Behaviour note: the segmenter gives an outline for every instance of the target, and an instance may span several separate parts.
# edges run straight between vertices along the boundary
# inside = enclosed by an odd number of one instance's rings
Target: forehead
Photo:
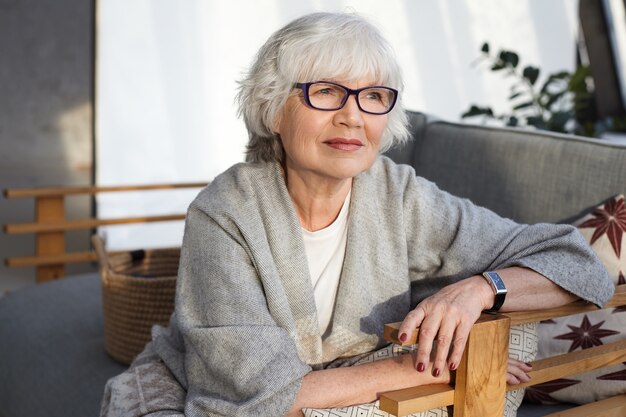
[[[287,65],[291,68],[286,71],[287,78],[293,79],[298,82],[309,82],[323,80],[342,82],[365,81],[377,84],[388,84],[393,77],[391,69],[377,57],[356,54],[351,50],[352,54],[327,56],[326,54],[305,53],[301,60],[299,65],[295,66]],[[290,70],[294,70],[295,73],[289,74]]]
[[[369,76],[361,78],[353,79],[348,78],[344,76],[339,77],[325,78],[320,79],[312,80],[310,82],[318,81],[322,81],[334,83],[353,89],[360,88],[366,86],[371,86],[381,84],[373,77]]]

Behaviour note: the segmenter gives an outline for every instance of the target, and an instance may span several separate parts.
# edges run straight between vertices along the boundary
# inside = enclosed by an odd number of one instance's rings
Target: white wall
[[[311,11],[354,10],[368,17],[377,24],[395,47],[404,71],[406,88],[404,98],[407,107],[454,120],[472,103],[489,104],[501,110],[506,110],[509,82],[498,75],[471,66],[484,41],[489,41],[493,49],[508,48],[520,53],[523,64],[539,65],[545,73],[574,68],[578,0],[397,0],[291,1],[285,0],[231,1],[188,0],[175,2],[166,0],[98,0],[96,133],[97,159],[97,181],[99,185],[199,181],[207,181],[234,163],[242,160],[247,135],[234,105],[236,83],[258,49],[272,32],[294,18]],[[99,216],[105,217],[183,212],[197,191],[179,193],[174,197],[157,193],[145,198],[140,195],[111,195],[98,199]],[[164,226],[111,227],[105,230],[111,248],[179,245],[182,232],[182,223]]]

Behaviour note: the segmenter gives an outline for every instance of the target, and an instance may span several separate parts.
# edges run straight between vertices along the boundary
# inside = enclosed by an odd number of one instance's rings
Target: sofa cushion
[[[626,306],[552,319],[539,324],[539,359],[560,354],[606,344],[626,338]],[[578,219],[575,223],[608,270],[616,285],[626,283],[624,276],[626,272],[626,209],[624,197],[620,195],[609,199]],[[621,364],[537,385],[526,390],[526,399],[540,403],[569,402],[580,404],[591,402],[616,395],[626,393],[626,364]]]
[[[402,147],[390,150],[387,154],[398,162],[412,165],[418,175],[433,181],[441,188],[457,196],[468,198],[477,204],[488,208],[503,216],[523,223],[556,222],[573,217],[582,208],[594,205],[612,195],[626,193],[626,145],[612,143],[606,140],[579,137],[537,130],[486,127],[437,120],[419,113],[409,112],[413,140]]]
[[[37,285],[10,293],[0,299],[0,413],[3,417],[86,416],[98,415],[106,381],[112,376],[121,373],[125,367],[111,359],[104,351],[101,294],[98,274],[88,274]]]

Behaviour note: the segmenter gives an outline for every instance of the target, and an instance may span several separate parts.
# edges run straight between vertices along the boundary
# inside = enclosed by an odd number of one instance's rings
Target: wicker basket
[[[167,325],[174,308],[175,289],[180,253],[180,249],[165,249],[143,250],[110,254],[105,251],[103,239],[96,235],[91,238],[99,260],[102,291],[102,298],[104,318],[105,350],[115,359],[127,365],[144,349],[146,344],[151,338],[151,329],[154,324]]]

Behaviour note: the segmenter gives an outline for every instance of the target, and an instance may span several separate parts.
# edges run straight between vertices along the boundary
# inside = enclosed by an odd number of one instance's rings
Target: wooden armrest
[[[614,397],[583,405],[564,411],[549,414],[543,417],[588,417],[592,416],[613,417],[622,417],[626,415],[626,395],[622,394]]]
[[[154,190],[166,190],[184,188],[199,188],[204,187],[209,183],[204,182],[200,183],[186,183],[164,184],[137,185],[119,186],[110,186],[94,187],[90,186],[78,187],[51,187],[29,188],[5,189],[3,194],[7,198],[48,197],[84,194],[93,195],[100,193],[107,192],[137,191]]]
[[[521,324],[541,321],[559,317],[571,315],[585,312],[598,310],[598,307],[590,303],[583,301],[575,301],[575,302],[556,308],[522,312],[514,312],[504,313],[507,317],[511,318],[511,325]],[[626,305],[626,284],[616,286],[614,295],[603,308],[608,308]]]
[[[455,417],[464,416],[479,416],[483,417],[502,416],[504,408],[504,392],[550,381],[570,375],[608,366],[626,361],[626,340],[616,342],[539,360],[532,363],[531,382],[517,385],[506,385],[506,372],[510,326],[590,311],[598,310],[596,306],[582,301],[578,301],[558,308],[526,312],[515,312],[493,315],[483,314],[472,328],[463,357],[458,367],[455,385],[436,385],[416,387],[380,394],[380,408],[394,415],[401,416],[434,408],[453,405]],[[626,396],[620,396],[613,399],[603,401],[601,405],[586,405],[558,415],[575,417],[586,416],[623,416],[626,409]],[[417,340],[419,329],[406,342],[401,342],[398,337],[400,322],[385,324],[384,339],[390,342],[405,346],[415,344]],[[621,285],[616,288],[615,294],[604,308],[608,308],[626,305],[626,285]]]
[[[426,385],[387,392],[381,395],[379,401],[379,407],[380,409],[397,416],[402,416],[435,408],[452,405],[454,402],[454,387],[447,384],[436,384],[432,385]]]
[[[567,376],[600,368],[624,362],[626,362],[626,340],[621,340],[616,342],[546,358],[532,362],[533,369],[529,374],[531,381],[527,383],[509,386],[507,387],[507,391],[543,383],[549,381]]]
[[[4,230],[6,234],[19,234],[30,233],[53,232],[74,230],[91,229],[101,226],[114,225],[144,223],[183,220],[185,219],[185,214],[175,214],[171,215],[164,215],[120,218],[114,219],[94,219],[66,220],[53,223],[39,223],[17,224],[9,224],[5,225]]]

